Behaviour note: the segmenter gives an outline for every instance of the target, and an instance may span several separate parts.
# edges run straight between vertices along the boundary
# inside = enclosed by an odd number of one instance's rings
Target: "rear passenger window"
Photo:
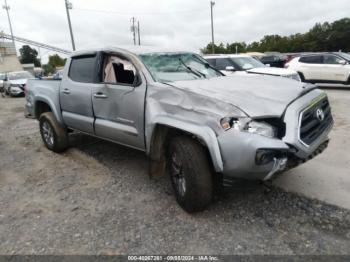
[[[96,56],[94,55],[92,56],[85,56],[73,57],[70,66],[69,72],[69,76],[73,81],[89,83],[93,83],[95,79],[95,74]]]
[[[299,62],[303,63],[316,64],[321,64],[322,62],[322,57],[320,56],[304,56],[306,57],[301,57],[299,60]]]
[[[340,63],[345,60],[342,59],[337,57],[338,56],[330,55],[324,55],[324,62],[322,63],[327,64],[342,64]]]

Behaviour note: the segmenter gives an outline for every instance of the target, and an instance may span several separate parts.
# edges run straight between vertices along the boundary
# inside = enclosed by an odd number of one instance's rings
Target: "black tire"
[[[48,112],[41,114],[41,115],[39,119],[39,126],[41,135],[44,143],[47,148],[52,151],[58,153],[62,152],[68,148],[68,136],[66,128],[62,127],[57,121],[55,117],[52,112]],[[49,134],[51,135],[47,135],[47,132],[51,133]],[[53,131],[52,132],[52,133],[48,131],[49,130]]]
[[[205,209],[212,201],[213,197],[213,174],[206,150],[200,143],[189,137],[183,136],[175,137],[170,141],[168,149],[168,168],[171,181],[178,204],[186,211],[190,213],[201,211]]]
[[[304,73],[298,72],[300,78],[302,82],[305,82],[305,78],[303,74]]]

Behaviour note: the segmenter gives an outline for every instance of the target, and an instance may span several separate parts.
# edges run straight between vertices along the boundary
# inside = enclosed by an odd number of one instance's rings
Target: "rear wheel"
[[[46,112],[41,115],[39,119],[39,123],[40,131],[43,141],[46,147],[50,150],[58,153],[63,151],[67,149],[68,145],[68,139],[67,130],[58,123],[55,117],[52,112]]]
[[[186,136],[180,136],[172,139],[169,146],[168,155],[168,164],[171,182],[173,187],[178,204],[186,211],[190,213],[204,210],[211,202],[213,197],[213,182],[212,169],[205,148],[198,142]]]

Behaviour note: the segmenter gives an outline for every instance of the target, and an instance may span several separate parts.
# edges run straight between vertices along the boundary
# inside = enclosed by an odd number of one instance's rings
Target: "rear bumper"
[[[26,96],[25,110],[25,114],[28,118],[29,117],[35,118],[34,105],[32,99],[32,97],[30,96]]]

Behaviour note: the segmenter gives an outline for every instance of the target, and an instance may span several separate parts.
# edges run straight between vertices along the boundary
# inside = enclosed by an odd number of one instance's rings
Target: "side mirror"
[[[226,66],[225,69],[225,71],[236,71],[234,67],[232,66]]]
[[[265,66],[270,67],[272,66],[269,64],[265,64]]]
[[[340,60],[342,61],[339,61],[339,64],[343,65],[347,65],[348,63],[348,62],[344,60]]]

